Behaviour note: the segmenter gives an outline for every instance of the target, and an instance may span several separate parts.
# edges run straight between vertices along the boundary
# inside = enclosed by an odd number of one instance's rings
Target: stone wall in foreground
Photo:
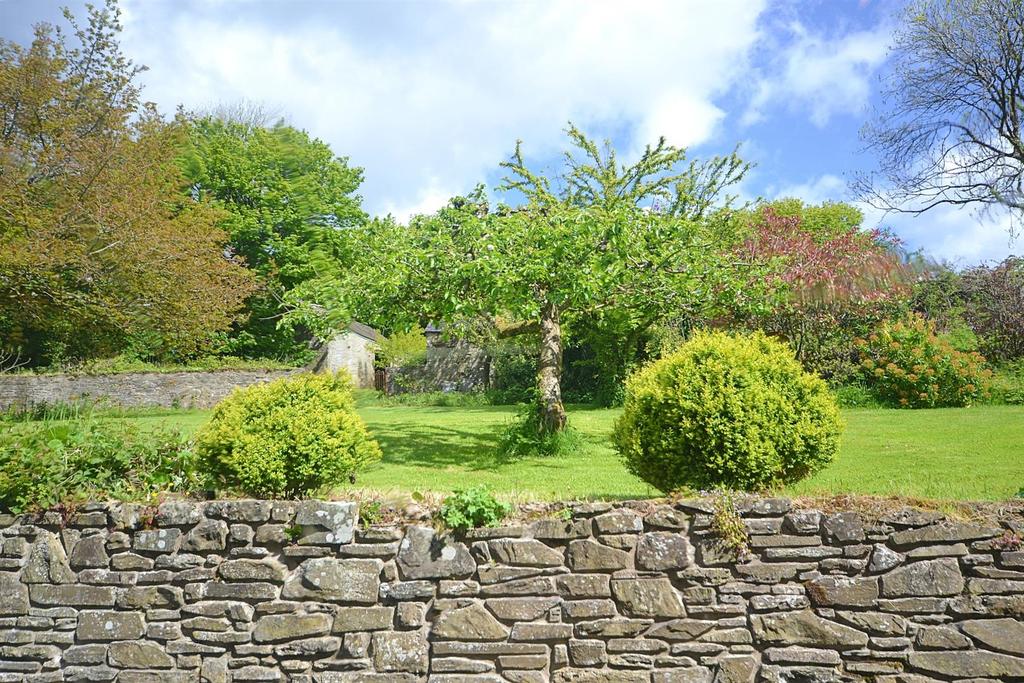
[[[709,502],[583,504],[570,515],[475,531],[462,538],[441,536],[428,526],[358,528],[353,503],[236,501],[135,506],[84,506],[72,514],[0,520],[0,681],[115,681],[129,683],[172,681],[469,682],[585,682],[704,683],[866,681],[893,683],[1024,681],[1024,553],[1018,547],[1024,512],[1020,505],[970,522],[944,520],[937,513],[908,509],[876,516],[796,509],[786,500],[758,499],[739,504],[750,533],[751,556],[741,563],[715,539]]]
[[[235,388],[272,380],[291,374],[296,370],[219,370],[205,372],[131,373],[100,375],[0,375],[0,411],[15,407],[85,402],[124,407],[163,407],[210,408],[229,394]]]

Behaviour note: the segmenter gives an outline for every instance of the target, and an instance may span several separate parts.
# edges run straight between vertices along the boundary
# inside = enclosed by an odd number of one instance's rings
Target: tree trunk
[[[545,304],[542,313],[540,329],[541,343],[538,367],[538,380],[540,420],[541,430],[548,433],[562,430],[566,425],[567,420],[561,396],[562,341],[559,311],[554,305]]]

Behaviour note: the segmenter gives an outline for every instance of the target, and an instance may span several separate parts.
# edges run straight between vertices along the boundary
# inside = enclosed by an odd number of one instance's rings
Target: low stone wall
[[[1017,548],[1024,519],[1021,506],[972,522],[944,521],[939,514],[910,509],[871,518],[850,511],[824,514],[772,498],[742,502],[751,555],[741,562],[717,539],[710,502],[581,504],[569,515],[474,531],[457,539],[425,526],[359,528],[353,503],[234,501],[166,503],[157,508],[93,505],[31,519],[0,518],[0,681],[142,681],[505,682],[705,683],[866,681],[895,683],[1024,681],[1024,552]]]
[[[108,405],[126,407],[169,407],[202,408],[211,407],[229,394],[235,388],[272,380],[293,373],[297,370],[223,370],[202,372],[135,373],[101,375],[0,375],[0,411],[16,406],[86,402],[96,402]]]
[[[446,392],[470,392],[487,390],[490,383],[490,357],[484,349],[464,342],[458,342],[448,346],[428,346],[426,359],[422,364],[388,369],[387,393],[391,394],[441,391]]]

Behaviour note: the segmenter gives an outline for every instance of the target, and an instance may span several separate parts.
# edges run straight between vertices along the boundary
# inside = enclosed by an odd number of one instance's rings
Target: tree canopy
[[[501,188],[522,194],[522,205],[490,207],[482,187],[468,197],[456,198],[433,216],[417,216],[405,227],[390,219],[374,221],[355,235],[352,266],[295,291],[296,314],[341,322],[353,315],[378,323],[404,315],[410,322],[443,321],[450,325],[483,325],[499,336],[533,334],[539,354],[538,387],[543,429],[556,432],[565,425],[560,382],[564,327],[583,317],[612,314],[649,322],[679,310],[708,311],[720,305],[758,301],[754,266],[726,248],[737,240],[728,208],[734,199],[727,194],[748,168],[736,155],[687,163],[685,150],[668,145],[664,139],[646,148],[634,164],[620,163],[610,145],[599,146],[571,125],[564,167],[556,176],[546,176],[530,170],[519,147],[503,167],[509,175]]]
[[[304,335],[293,328],[279,326],[285,295],[290,289],[316,275],[315,262],[326,257],[334,261],[344,261],[345,231],[366,222],[356,191],[362,180],[362,171],[336,156],[325,143],[281,122],[266,126],[257,117],[228,114],[206,116],[191,122],[188,148],[181,159],[190,182],[189,194],[223,209],[225,217],[221,225],[230,235],[230,246],[258,276],[260,287],[246,302],[247,318],[236,327],[227,345],[228,350],[239,355],[296,359],[307,349]]]
[[[35,363],[51,363],[117,353],[129,349],[160,356],[188,355],[205,347],[214,332],[228,328],[252,287],[252,278],[236,258],[225,253],[225,235],[217,226],[221,214],[207,203],[182,194],[186,183],[175,158],[186,134],[183,120],[164,121],[152,106],[141,102],[137,77],[141,69],[122,55],[116,42],[120,27],[116,5],[110,1],[105,7],[89,9],[87,25],[79,25],[68,11],[64,13],[74,36],[42,23],[28,47],[0,40],[0,334],[6,343]]]

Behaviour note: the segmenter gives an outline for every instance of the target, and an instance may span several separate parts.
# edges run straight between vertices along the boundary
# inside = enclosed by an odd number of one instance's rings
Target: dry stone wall
[[[450,536],[425,526],[359,528],[355,503],[237,501],[171,502],[152,508],[128,505],[89,505],[62,514],[0,519],[0,681],[224,682],[229,681],[409,682],[712,683],[864,681],[895,683],[1024,681],[1024,553],[1018,547],[1024,519],[1020,506],[979,521],[948,521],[937,513],[909,509],[878,516],[797,509],[785,499],[755,499],[739,504],[750,536],[750,555],[740,559],[717,539],[710,501],[577,505],[572,514]]]
[[[203,372],[133,373],[102,375],[0,375],[0,411],[15,407],[85,402],[95,402],[107,405],[126,407],[163,407],[206,408],[211,407],[224,398],[235,388],[268,381],[292,374],[295,370],[222,370]]]

